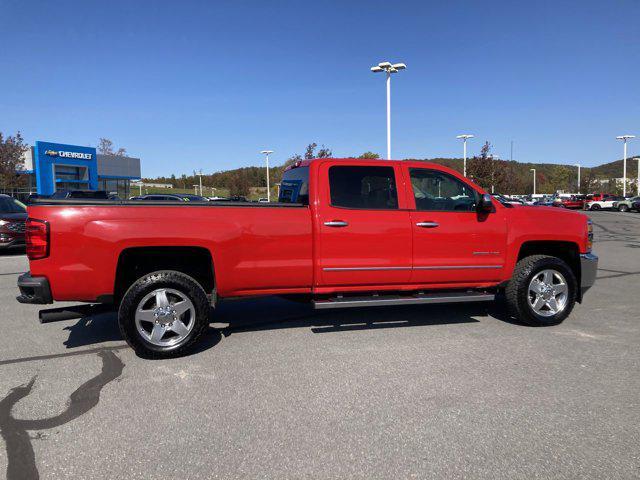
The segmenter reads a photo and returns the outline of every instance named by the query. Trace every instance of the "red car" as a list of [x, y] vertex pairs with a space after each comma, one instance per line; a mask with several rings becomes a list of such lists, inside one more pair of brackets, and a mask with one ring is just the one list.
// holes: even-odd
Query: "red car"
[[556, 207], [571, 209], [578, 209], [583, 210], [586, 199], [586, 195], [575, 195], [570, 197], [560, 198], [555, 201], [554, 202], [553, 206]]
[[460, 174], [443, 166], [423, 162], [344, 159], [319, 159], [299, 162], [284, 172], [278, 203], [216, 202], [110, 202], [90, 200], [38, 200], [30, 206], [27, 227], [27, 249], [31, 271], [18, 279], [22, 303], [50, 303], [56, 300], [109, 303], [117, 308], [120, 329], [126, 341], [142, 355], [160, 357], [175, 356], [191, 346], [209, 326], [209, 307], [229, 298], [274, 295], [310, 299], [315, 309], [389, 305], [493, 301], [497, 293], [503, 291], [512, 316], [531, 325], [554, 325], [564, 320], [594, 282], [598, 258], [593, 254], [591, 221], [582, 213], [500, 203]]
[[0, 195], [0, 251], [14, 249], [25, 248], [25, 222], [27, 218], [27, 210], [25, 205], [13, 198], [7, 195]]

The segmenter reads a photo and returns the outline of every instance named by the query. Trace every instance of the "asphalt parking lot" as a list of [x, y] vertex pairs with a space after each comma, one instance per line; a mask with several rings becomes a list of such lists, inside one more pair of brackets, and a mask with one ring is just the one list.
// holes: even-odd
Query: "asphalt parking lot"
[[37, 322], [38, 307], [15, 302], [17, 276], [28, 268], [24, 255], [0, 256], [0, 298], [3, 335], [0, 339], [0, 469], [9, 479], [40, 478], [462, 478], [530, 479], [537, 478], [639, 478], [640, 468], [640, 214], [593, 211], [597, 254], [601, 257], [597, 283], [562, 326], [533, 329], [506, 321], [499, 308], [485, 305], [393, 307], [315, 312], [307, 306], [273, 298], [222, 304], [202, 348], [188, 357], [163, 361], [141, 360], [122, 342], [113, 313], [42, 325]]

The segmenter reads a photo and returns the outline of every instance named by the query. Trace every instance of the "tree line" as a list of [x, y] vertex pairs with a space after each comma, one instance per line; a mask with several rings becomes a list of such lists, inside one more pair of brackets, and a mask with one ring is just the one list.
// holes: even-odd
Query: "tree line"
[[[577, 192], [577, 167], [559, 164], [537, 163], [522, 163], [497, 159], [491, 152], [491, 144], [485, 141], [478, 155], [467, 159], [467, 176], [489, 192], [508, 194], [530, 194], [533, 189], [533, 174], [529, 169], [536, 168], [537, 193], [554, 193], [558, 191]], [[23, 156], [30, 148], [20, 132], [6, 136], [0, 131], [0, 189], [14, 190], [26, 187], [26, 177], [16, 172], [24, 169]], [[203, 186], [226, 189], [234, 196], [247, 196], [252, 187], [266, 188], [266, 178], [265, 167], [253, 166], [202, 175]], [[612, 179], [622, 177], [622, 160], [595, 167], [582, 169], [580, 191], [583, 193], [601, 191], [620, 194], [623, 186]], [[281, 181], [285, 168], [304, 159], [332, 157], [332, 151], [329, 147], [312, 142], [300, 153], [293, 154], [282, 165], [271, 167], [269, 172], [270, 184], [274, 186]], [[194, 171], [192, 175], [186, 175], [143, 179], [149, 182], [170, 184], [176, 188], [189, 189], [200, 181]], [[97, 151], [106, 155], [126, 156], [126, 149], [121, 147], [116, 150], [112, 141], [105, 138], [99, 138]], [[435, 162], [463, 173], [463, 158], [432, 158], [415, 160]], [[628, 161], [628, 178], [635, 178], [637, 162]], [[377, 159], [381, 157], [376, 153], [368, 151], [356, 157]]]
[[[558, 191], [577, 192], [577, 168], [559, 164], [538, 164], [501, 160], [491, 154], [491, 143], [485, 142], [481, 148], [479, 154], [467, 159], [467, 176], [487, 191], [506, 194], [529, 194], [533, 192], [533, 174], [529, 169], [536, 168], [536, 192], [553, 194]], [[237, 169], [222, 171], [202, 176], [203, 186], [228, 189], [231, 195], [247, 195], [251, 187], [266, 187], [266, 167], [245, 167]], [[332, 157], [331, 149], [323, 145], [319, 148], [314, 141], [308, 145], [302, 153], [290, 156], [283, 165], [270, 167], [269, 178], [272, 186], [281, 181], [285, 168], [303, 159]], [[177, 188], [190, 188], [200, 180], [195, 173], [190, 175], [150, 178], [143, 179], [149, 182], [170, 184]], [[602, 186], [598, 183], [595, 169], [582, 168], [580, 191], [584, 193], [602, 190]], [[413, 160], [438, 163], [463, 173], [463, 158], [426, 158]], [[368, 151], [356, 157], [376, 159], [381, 157], [376, 153]], [[615, 194], [618, 188], [612, 183], [611, 192]]]

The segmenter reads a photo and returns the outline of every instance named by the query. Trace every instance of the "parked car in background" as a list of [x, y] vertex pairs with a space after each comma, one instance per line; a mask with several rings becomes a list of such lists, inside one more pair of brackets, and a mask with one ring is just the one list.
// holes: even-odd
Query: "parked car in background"
[[267, 203], [270, 201], [266, 198], [259, 198], [258, 201], [260, 203]]
[[538, 198], [537, 198], [533, 200], [533, 205], [538, 206], [553, 206], [554, 199], [550, 196], [546, 196]]
[[632, 204], [632, 210], [635, 210], [636, 212], [640, 212], [640, 200], [636, 201], [635, 200]]
[[[107, 191], [101, 190], [60, 190], [47, 197], [53, 199], [86, 199], [107, 200], [111, 199], [110, 195]], [[41, 195], [37, 198], [43, 198]]]
[[588, 194], [585, 198], [589, 201], [593, 200], [594, 201], [599, 201], [606, 200], [610, 198], [615, 196], [614, 194], [604, 193], [594, 193], [592, 194]]
[[248, 200], [243, 196], [233, 196], [229, 197], [212, 197], [208, 200], [218, 202], [248, 202]]
[[190, 194], [149, 194], [147, 195], [143, 195], [131, 197], [130, 200], [135, 201], [157, 201], [180, 202], [208, 202], [210, 199], [201, 196]]
[[613, 209], [615, 204], [625, 198], [618, 196], [609, 196], [599, 200], [594, 200], [586, 201], [584, 205], [584, 210], [589, 210]]
[[492, 194], [493, 199], [494, 198], [503, 204], [518, 205], [523, 206], [521, 205], [525, 205], [525, 202], [521, 200], [510, 197], [500, 194]]
[[634, 203], [640, 206], [640, 196], [630, 198], [614, 202], [613, 208], [621, 212], [625, 212], [627, 211], [634, 210], [639, 211], [637, 206], [634, 207]]
[[4, 250], [16, 248], [25, 248], [25, 222], [27, 218], [27, 210], [25, 205], [8, 195], [0, 195], [0, 250]]
[[562, 197], [556, 198], [553, 202], [553, 206], [562, 208], [575, 209], [583, 209], [586, 199], [586, 195], [573, 195], [569, 197]]

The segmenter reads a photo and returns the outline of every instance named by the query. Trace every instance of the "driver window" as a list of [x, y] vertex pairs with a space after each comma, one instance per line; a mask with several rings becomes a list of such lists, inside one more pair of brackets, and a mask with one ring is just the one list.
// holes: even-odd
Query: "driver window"
[[478, 193], [469, 186], [449, 174], [435, 170], [415, 168], [410, 168], [410, 177], [416, 205], [416, 209], [420, 211], [451, 211], [468, 212], [475, 211], [478, 201]]

